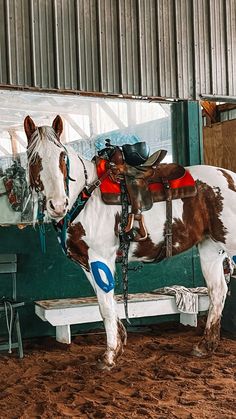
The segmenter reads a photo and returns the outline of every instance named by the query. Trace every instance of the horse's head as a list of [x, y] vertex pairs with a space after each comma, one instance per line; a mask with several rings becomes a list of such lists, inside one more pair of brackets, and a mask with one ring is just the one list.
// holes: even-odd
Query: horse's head
[[45, 197], [45, 204], [49, 216], [54, 219], [60, 219], [64, 217], [68, 209], [69, 202], [66, 182], [69, 175], [67, 172], [68, 168], [66, 163], [67, 157], [67, 151], [61, 143], [60, 138], [63, 128], [63, 123], [61, 117], [57, 116], [54, 120], [51, 127], [47, 126], [37, 127], [32, 119], [28, 115], [24, 121], [24, 127], [28, 141], [27, 153], [28, 157], [29, 175], [30, 184], [31, 188]]

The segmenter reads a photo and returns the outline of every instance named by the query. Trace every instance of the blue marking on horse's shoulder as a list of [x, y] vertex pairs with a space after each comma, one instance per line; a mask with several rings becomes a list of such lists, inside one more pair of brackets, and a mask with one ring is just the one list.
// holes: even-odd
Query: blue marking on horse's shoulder
[[[114, 289], [114, 280], [113, 275], [109, 267], [104, 263], [100, 261], [94, 261], [96, 262], [91, 262], [91, 267], [92, 271], [95, 281], [100, 288], [105, 292], [107, 293], [113, 289]], [[103, 281], [101, 276], [99, 270], [102, 270], [106, 275], [106, 277], [108, 281], [108, 283], [107, 283]]]

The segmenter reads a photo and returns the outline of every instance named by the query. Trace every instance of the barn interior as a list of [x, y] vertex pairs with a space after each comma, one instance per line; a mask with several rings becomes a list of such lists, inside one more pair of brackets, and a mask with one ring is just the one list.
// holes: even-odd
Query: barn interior
[[[130, 322], [127, 326], [129, 344], [113, 370], [98, 370], [102, 364], [94, 362], [104, 350], [106, 337], [98, 305], [94, 298], [94, 292], [81, 267], [65, 257], [50, 219], [46, 215], [36, 218], [29, 182], [29, 169], [27, 161], [27, 140], [24, 130], [24, 120], [29, 114], [37, 126], [50, 126], [58, 114], [63, 120], [62, 144], [90, 160], [103, 148], [107, 139], [117, 146], [146, 141], [151, 153], [161, 148], [167, 151], [164, 162], [185, 166], [212, 165], [236, 172], [235, 150], [236, 112], [236, 7], [234, 0], [0, 0], [0, 351], [1, 378], [0, 385], [0, 416], [8, 418], [62, 418], [67, 417], [117, 419], [137, 418], [230, 419], [235, 416], [235, 389], [236, 277], [221, 267], [228, 291], [221, 326], [222, 339], [212, 357], [194, 358], [192, 350], [202, 338], [210, 338], [203, 332], [207, 310], [212, 313], [200, 264], [199, 252], [196, 247], [157, 263], [142, 264], [131, 262], [128, 270]], [[152, 290], [175, 285], [195, 290], [204, 287], [201, 295], [197, 293], [197, 310], [187, 313], [178, 309], [174, 295], [153, 297]], [[122, 267], [117, 262], [117, 272], [114, 279], [116, 295], [123, 294]], [[125, 318], [122, 300], [117, 297], [119, 314]]]
[[[42, 253], [37, 228], [32, 228], [32, 209], [26, 195], [26, 187], [18, 188], [20, 193], [25, 194], [20, 206], [13, 210], [5, 193], [3, 179], [18, 171], [20, 180], [27, 174], [26, 154], [27, 141], [23, 128], [24, 119], [28, 114], [40, 125], [50, 125], [57, 114], [62, 115], [64, 126], [62, 137], [64, 144], [68, 143], [90, 160], [98, 151], [108, 136], [115, 143], [141, 141], [147, 141], [152, 152], [158, 148], [165, 148], [168, 152], [166, 161], [174, 161], [186, 166], [204, 163], [218, 165], [234, 170], [234, 133], [236, 93], [234, 80], [235, 54], [234, 44], [235, 30], [235, 20], [233, 0], [229, 1], [227, 5], [221, 2], [173, 2], [168, 0], [159, 2], [103, 1], [38, 1], [34, 2], [7, 0], [0, 4], [1, 27], [0, 94], [0, 166], [2, 195], [0, 199], [1, 253], [18, 254], [17, 269], [18, 295], [26, 304], [21, 309], [21, 328], [24, 337], [54, 334], [54, 329], [34, 315], [34, 302], [38, 300], [92, 295], [92, 291], [81, 269], [70, 263], [63, 255], [50, 224], [46, 223], [46, 253]], [[141, 271], [129, 271], [130, 292], [144, 292], [155, 288], [157, 279], [160, 287], [176, 282], [189, 287], [204, 284], [196, 248], [187, 253], [156, 265], [150, 265]], [[7, 293], [7, 280], [3, 288], [3, 296]], [[118, 280], [117, 292], [121, 292], [121, 285]], [[140, 324], [147, 319], [138, 319]]]

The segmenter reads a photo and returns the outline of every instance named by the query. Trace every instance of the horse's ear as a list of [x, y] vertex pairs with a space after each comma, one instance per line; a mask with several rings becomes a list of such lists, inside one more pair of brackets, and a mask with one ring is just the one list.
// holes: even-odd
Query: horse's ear
[[28, 143], [32, 135], [35, 131], [36, 130], [36, 126], [34, 122], [30, 116], [27, 116], [24, 121], [24, 127], [25, 131], [28, 141]]
[[60, 136], [63, 130], [63, 125], [62, 118], [58, 115], [57, 115], [52, 124], [52, 126], [56, 133], [58, 137], [59, 139], [60, 137]]

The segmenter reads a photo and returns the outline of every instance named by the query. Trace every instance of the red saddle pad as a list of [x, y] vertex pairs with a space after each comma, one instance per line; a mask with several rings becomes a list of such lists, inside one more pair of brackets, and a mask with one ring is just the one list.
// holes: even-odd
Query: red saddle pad
[[[194, 186], [195, 182], [193, 178], [190, 173], [186, 169], [184, 176], [174, 180], [170, 180], [169, 182], [172, 189], [176, 189], [189, 186]], [[111, 193], [112, 194], [120, 194], [121, 192], [120, 188], [120, 184], [111, 180], [110, 177], [106, 177], [102, 182], [100, 186], [100, 188], [101, 192], [107, 194]], [[100, 160], [98, 165], [97, 168], [97, 172], [99, 179], [106, 171], [106, 165], [107, 161], [105, 160]], [[160, 182], [156, 182], [158, 183], [153, 183], [149, 184], [149, 189], [154, 192], [160, 191], [164, 189], [164, 185]]]

